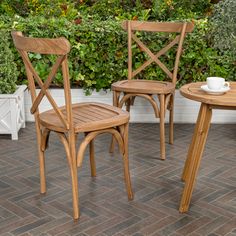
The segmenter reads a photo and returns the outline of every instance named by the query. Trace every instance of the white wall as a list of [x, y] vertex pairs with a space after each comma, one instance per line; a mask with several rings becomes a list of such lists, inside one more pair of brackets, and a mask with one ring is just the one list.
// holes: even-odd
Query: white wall
[[[195, 123], [196, 121], [200, 103], [192, 101], [181, 96], [177, 89], [175, 99], [175, 112], [174, 119], [175, 123]], [[158, 122], [154, 115], [153, 109], [149, 102], [142, 98], [137, 97], [133, 107], [131, 107], [131, 122], [142, 122], [149, 123]], [[100, 102], [108, 104], [112, 104], [112, 92], [108, 91], [109, 92], [100, 91], [102, 92], [93, 92], [91, 96], [86, 96], [82, 89], [72, 89], [72, 103], [81, 102], [86, 102], [91, 101], [96, 102]], [[212, 123], [236, 123], [236, 111], [224, 110], [213, 110]], [[34, 119], [30, 113], [31, 101], [28, 91], [25, 91], [25, 103], [26, 121], [33, 121]], [[57, 101], [59, 105], [63, 105], [64, 100], [63, 97], [63, 90], [59, 89], [51, 89], [51, 94]], [[44, 98], [43, 102], [40, 107], [41, 110], [44, 111], [49, 109], [49, 104]], [[168, 113], [166, 117], [168, 119]]]

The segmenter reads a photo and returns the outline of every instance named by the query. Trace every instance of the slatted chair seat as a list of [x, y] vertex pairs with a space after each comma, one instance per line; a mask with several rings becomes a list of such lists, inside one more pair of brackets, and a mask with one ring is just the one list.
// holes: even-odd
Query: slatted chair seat
[[175, 85], [174, 84], [169, 82], [165, 82], [149, 80], [139, 80], [131, 79], [133, 80], [128, 80], [118, 81], [112, 84], [112, 90], [123, 92], [128, 93], [126, 92], [132, 93], [151, 94], [164, 94], [173, 93], [175, 89]]
[[[89, 132], [95, 130], [100, 130], [109, 128], [119, 126], [129, 121], [129, 113], [125, 111], [112, 106], [100, 103], [81, 103], [79, 104], [73, 104], [72, 109], [73, 119], [75, 132]], [[63, 124], [60, 120], [57, 115], [53, 109], [52, 109], [45, 112], [43, 112], [39, 115], [39, 119], [41, 124], [46, 127], [50, 127], [50, 129], [59, 132], [65, 132], [67, 131]], [[61, 108], [61, 113], [65, 114], [65, 107]]]

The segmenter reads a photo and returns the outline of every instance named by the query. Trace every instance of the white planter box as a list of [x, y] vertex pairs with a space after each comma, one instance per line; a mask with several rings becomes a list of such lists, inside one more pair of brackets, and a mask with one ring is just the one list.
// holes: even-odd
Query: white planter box
[[18, 89], [12, 94], [0, 94], [0, 134], [11, 134], [12, 140], [17, 140], [18, 138], [18, 132], [20, 128], [24, 128], [25, 126], [25, 120], [24, 99], [24, 92], [26, 89], [26, 85], [22, 85], [18, 87]]
[[[200, 103], [192, 101], [181, 96], [177, 89], [175, 99], [175, 106], [174, 123], [195, 123], [197, 118]], [[134, 102], [134, 106], [131, 106], [131, 115], [130, 122], [153, 123], [158, 121], [154, 115], [153, 109], [149, 102], [144, 99], [137, 97]], [[92, 95], [88, 96], [85, 95], [83, 89], [72, 89], [71, 91], [73, 103], [80, 102], [100, 102], [108, 104], [112, 104], [112, 91], [103, 92], [105, 91], [97, 92], [93, 92]], [[236, 111], [222, 110], [213, 110], [212, 123], [236, 123]], [[28, 91], [25, 91], [25, 97], [26, 121], [34, 121], [34, 117], [30, 114], [31, 102], [30, 96]], [[64, 99], [64, 93], [62, 89], [51, 89], [50, 91], [52, 96], [55, 98], [59, 105], [63, 105]], [[49, 103], [44, 99], [40, 107], [40, 110], [43, 111], [50, 109]], [[166, 121], [168, 121], [168, 112], [166, 116]]]

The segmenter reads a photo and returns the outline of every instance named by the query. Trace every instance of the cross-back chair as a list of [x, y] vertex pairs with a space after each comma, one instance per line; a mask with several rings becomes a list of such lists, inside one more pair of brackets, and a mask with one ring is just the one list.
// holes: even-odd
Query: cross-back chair
[[[130, 111], [130, 106], [134, 104], [135, 97], [141, 97], [148, 100], [151, 104], [154, 110], [155, 115], [160, 121], [160, 151], [161, 159], [165, 159], [165, 118], [166, 110], [169, 109], [169, 143], [173, 145], [173, 128], [174, 96], [177, 77], [178, 67], [184, 39], [186, 34], [193, 31], [194, 25], [190, 23], [154, 22], [130, 21], [124, 21], [122, 24], [123, 29], [128, 32], [128, 80], [119, 81], [112, 84], [113, 96], [113, 105], [121, 108], [125, 103], [127, 111]], [[158, 52], [152, 52], [145, 43], [143, 43], [135, 32], [141, 32], [141, 31], [149, 33], [151, 32], [176, 33], [176, 37]], [[166, 82], [153, 80], [148, 80], [148, 78], [136, 79], [133, 78], [154, 62], [165, 73], [170, 82]], [[145, 61], [142, 65], [137, 68], [133, 68], [132, 56], [133, 42], [135, 42], [142, 52], [144, 52], [148, 55], [149, 59]], [[169, 68], [161, 61], [160, 57], [162, 56], [175, 45], [177, 45], [176, 55], [174, 63], [174, 68]], [[111, 145], [111, 152], [114, 148], [114, 138]], [[157, 95], [157, 100], [153, 97]]]
[[[120, 150], [123, 157], [125, 181], [128, 197], [131, 201], [133, 197], [129, 172], [128, 155], [128, 131], [129, 113], [118, 108], [100, 103], [83, 103], [71, 104], [71, 99], [68, 64], [67, 56], [70, 51], [70, 44], [65, 38], [49, 39], [24, 37], [21, 32], [12, 32], [13, 41], [23, 60], [26, 69], [28, 84], [30, 90], [32, 101], [31, 113], [34, 114], [36, 128], [38, 148], [38, 154], [40, 166], [40, 189], [41, 193], [46, 193], [45, 162], [45, 151], [47, 146], [49, 135], [51, 131], [55, 132], [59, 137], [64, 146], [70, 170], [72, 181], [73, 211], [75, 220], [79, 218], [78, 185], [77, 167], [81, 166], [85, 150], [89, 143], [90, 155], [91, 175], [96, 177], [96, 169], [94, 155], [94, 138], [98, 135], [104, 133], [111, 133], [116, 139], [119, 144]], [[29, 58], [28, 53], [33, 53], [51, 55], [55, 55], [57, 59], [44, 83], [39, 76], [33, 66]], [[60, 67], [62, 71], [63, 78], [65, 101], [65, 106], [59, 107], [51, 95], [48, 89]], [[44, 112], [40, 112], [40, 103], [45, 96], [50, 103], [53, 109]], [[78, 133], [85, 133], [85, 136], [76, 153], [76, 138]], [[37, 95], [36, 90], [35, 81], [41, 89]]]

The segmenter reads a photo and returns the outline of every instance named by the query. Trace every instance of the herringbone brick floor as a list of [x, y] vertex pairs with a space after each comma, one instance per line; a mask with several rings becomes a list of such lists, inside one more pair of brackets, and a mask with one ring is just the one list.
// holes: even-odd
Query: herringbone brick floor
[[175, 125], [175, 145], [167, 145], [167, 157], [165, 161], [159, 160], [159, 140], [157, 124], [131, 124], [129, 141], [130, 165], [133, 188], [135, 195], [134, 201], [128, 202], [123, 180], [123, 172], [121, 158], [117, 151], [113, 156], [108, 151], [110, 137], [106, 135], [98, 137], [95, 143], [97, 170], [97, 177], [91, 179], [88, 158], [86, 158], [81, 169], [79, 169], [79, 182], [81, 217], [78, 222], [73, 222], [70, 177], [63, 147], [55, 135], [51, 135], [49, 146], [46, 157], [48, 191], [44, 197], [39, 194], [39, 177], [34, 124], [29, 122], [26, 128], [21, 130], [18, 141], [11, 141], [9, 136], [0, 135], [0, 236], [19, 235], [23, 236], [32, 235], [44, 236], [49, 235], [105, 236], [114, 235], [118, 236], [165, 235], [177, 236], [190, 235], [195, 236], [206, 235], [210, 236], [225, 235], [229, 236], [236, 235], [236, 125], [212, 125], [209, 135], [196, 186], [194, 190], [190, 211], [185, 214], [178, 213], [178, 207], [183, 188], [183, 184], [180, 180], [181, 173], [193, 130], [193, 125]]

